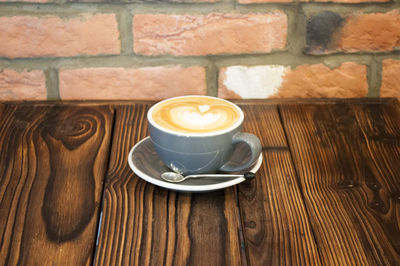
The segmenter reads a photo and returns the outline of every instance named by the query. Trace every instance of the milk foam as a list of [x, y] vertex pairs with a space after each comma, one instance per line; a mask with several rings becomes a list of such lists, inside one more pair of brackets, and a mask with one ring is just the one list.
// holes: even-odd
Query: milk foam
[[173, 99], [165, 102], [156, 107], [152, 113], [152, 117], [155, 122], [161, 126], [171, 130], [187, 133], [201, 133], [214, 132], [228, 128], [237, 122], [241, 116], [240, 113], [235, 106], [222, 100], [213, 98], [191, 96], [193, 97], [186, 97]]
[[226, 114], [222, 112], [206, 112], [211, 108], [202, 108], [199, 106], [197, 111], [195, 107], [180, 107], [171, 109], [171, 120], [178, 125], [187, 128], [199, 128], [203, 129], [210, 128], [223, 124], [226, 120]]
[[199, 111], [202, 113], [203, 113], [209, 110], [210, 108], [210, 106], [208, 105], [201, 105], [199, 106], [198, 107]]

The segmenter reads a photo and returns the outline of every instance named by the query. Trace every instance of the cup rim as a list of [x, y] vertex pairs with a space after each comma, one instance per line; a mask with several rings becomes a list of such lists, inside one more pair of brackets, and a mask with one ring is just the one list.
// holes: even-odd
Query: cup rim
[[[221, 135], [230, 132], [235, 129], [239, 127], [243, 122], [244, 118], [244, 114], [241, 108], [235, 104], [227, 100], [218, 97], [202, 95], [186, 95], [184, 96], [178, 96], [165, 99], [156, 103], [148, 110], [147, 115], [147, 119], [150, 124], [154, 127], [161, 131], [174, 135], [193, 137], [204, 137]], [[211, 132], [195, 133], [187, 133], [173, 130], [162, 127], [153, 120], [152, 115], [153, 110], [158, 106], [164, 102], [179, 98], [187, 98], [190, 97], [199, 97], [204, 98], [217, 99], [227, 103], [234, 107], [239, 113], [239, 119], [231, 126], [227, 128], [220, 130]]]

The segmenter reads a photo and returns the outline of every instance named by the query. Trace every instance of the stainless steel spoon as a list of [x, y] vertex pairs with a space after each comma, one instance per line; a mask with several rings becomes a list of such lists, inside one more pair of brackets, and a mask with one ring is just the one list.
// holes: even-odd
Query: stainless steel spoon
[[165, 172], [161, 174], [161, 178], [166, 181], [174, 183], [178, 183], [190, 178], [205, 178], [209, 177], [216, 178], [234, 178], [243, 177], [246, 179], [251, 179], [255, 177], [255, 174], [251, 172], [247, 172], [243, 174], [204, 174], [190, 175], [184, 176], [178, 173], [172, 172]]

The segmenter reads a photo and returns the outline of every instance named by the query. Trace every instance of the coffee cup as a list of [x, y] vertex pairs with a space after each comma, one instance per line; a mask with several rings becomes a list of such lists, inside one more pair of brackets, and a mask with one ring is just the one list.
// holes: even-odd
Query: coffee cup
[[[244, 113], [238, 106], [226, 100], [214, 97], [193, 95], [170, 98], [157, 103], [150, 108], [147, 115], [150, 137], [159, 156], [166, 166], [174, 171], [185, 175], [190, 174], [225, 172], [237, 172], [245, 170], [252, 166], [259, 157], [261, 152], [261, 144], [258, 138], [252, 134], [241, 132], [244, 117]], [[249, 147], [249, 159], [240, 165], [233, 165], [228, 163], [235, 147], [238, 143], [243, 143]]]

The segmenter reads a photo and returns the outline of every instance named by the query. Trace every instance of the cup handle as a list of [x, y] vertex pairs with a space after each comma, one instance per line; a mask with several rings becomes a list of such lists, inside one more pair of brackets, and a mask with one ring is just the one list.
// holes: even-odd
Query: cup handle
[[228, 163], [224, 164], [219, 170], [219, 171], [226, 172], [237, 172], [242, 171], [247, 169], [259, 158], [262, 148], [260, 141], [258, 137], [252, 134], [248, 133], [239, 132], [234, 135], [234, 136], [232, 140], [232, 144], [243, 143], [247, 144], [249, 147], [251, 152], [251, 156], [249, 160], [244, 164], [243, 165], [235, 166], [228, 165]]

